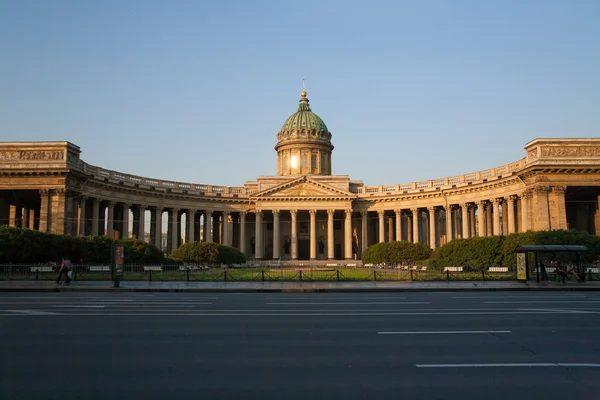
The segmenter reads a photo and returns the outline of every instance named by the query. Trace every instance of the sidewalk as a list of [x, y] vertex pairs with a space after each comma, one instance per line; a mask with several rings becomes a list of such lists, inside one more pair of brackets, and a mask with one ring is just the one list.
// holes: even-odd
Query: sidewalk
[[590, 281], [580, 284], [574, 282], [562, 284], [554, 282], [547, 284], [539, 284], [535, 282], [499, 281], [449, 281], [411, 282], [383, 282], [379, 281], [361, 282], [188, 282], [172, 282], [122, 281], [119, 288], [115, 288], [112, 281], [74, 281], [69, 285], [60, 285], [50, 281], [0, 281], [0, 292], [185, 292], [196, 293], [219, 292], [241, 293], [292, 292], [395, 292], [402, 291], [425, 292], [462, 291], [600, 291], [600, 281]]

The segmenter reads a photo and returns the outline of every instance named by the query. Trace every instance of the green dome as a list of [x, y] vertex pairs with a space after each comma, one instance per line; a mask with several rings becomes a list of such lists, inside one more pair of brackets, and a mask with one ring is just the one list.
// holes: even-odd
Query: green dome
[[309, 101], [306, 97], [306, 92], [303, 91], [299, 106], [297, 112], [288, 117], [277, 136], [278, 140], [278, 146], [285, 142], [301, 140], [307, 140], [317, 142], [331, 146], [330, 140], [332, 136], [323, 120], [317, 115], [313, 113], [309, 105]]
[[327, 132], [328, 129], [323, 120], [317, 115], [313, 113], [309, 105], [309, 101], [304, 95], [300, 101], [300, 103], [297, 112], [293, 114], [286, 120], [281, 129], [281, 131], [285, 131], [300, 130], [304, 129], [309, 130], [314, 130]]

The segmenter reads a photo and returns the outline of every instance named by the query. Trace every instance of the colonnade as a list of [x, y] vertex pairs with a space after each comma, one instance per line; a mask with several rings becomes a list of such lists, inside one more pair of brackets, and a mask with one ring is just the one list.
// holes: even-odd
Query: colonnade
[[[305, 202], [306, 207], [287, 209], [247, 209], [248, 205], [214, 205], [214, 209], [168, 207], [98, 198], [63, 189], [41, 190], [39, 207], [31, 204], [7, 204], [9, 225], [49, 232], [74, 235], [104, 235], [114, 238], [126, 238], [130, 236], [145, 239], [146, 231], [150, 232], [150, 243], [169, 253], [185, 242], [197, 241], [214, 242], [239, 248], [249, 259], [352, 259], [360, 257], [363, 249], [378, 242], [406, 240], [436, 248], [454, 239], [481, 236], [503, 235], [530, 230], [567, 229], [575, 224], [582, 225], [584, 213], [573, 213], [568, 224], [565, 197], [566, 187], [555, 185], [530, 188], [519, 193], [461, 202], [448, 201], [444, 203], [419, 206], [408, 202], [406, 207], [396, 207], [393, 202], [373, 202], [365, 209], [359, 198], [353, 204], [354, 209], [342, 207], [311, 208], [310, 202]], [[600, 228], [600, 211], [595, 211], [591, 225], [598, 235]], [[391, 204], [390, 208], [380, 208], [384, 204]]]

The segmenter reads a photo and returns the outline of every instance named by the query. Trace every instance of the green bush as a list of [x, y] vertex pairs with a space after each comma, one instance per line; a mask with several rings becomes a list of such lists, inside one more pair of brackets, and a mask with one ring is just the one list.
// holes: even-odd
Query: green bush
[[386, 242], [380, 243], [370, 246], [364, 250], [362, 258], [363, 263], [384, 263], [392, 265], [403, 264], [414, 264], [415, 262], [428, 259], [432, 255], [432, 251], [427, 245], [419, 243], [417, 244], [406, 241], [397, 241], [395, 242]]
[[191, 242], [184, 244], [172, 252], [171, 257], [188, 263], [203, 264], [216, 264], [219, 260], [219, 244], [212, 242]]
[[240, 264], [245, 262], [245, 256], [235, 248], [221, 245], [211, 242], [191, 242], [183, 245], [176, 249], [171, 255], [174, 259], [189, 263], [200, 264], [217, 264], [221, 263], [226, 264]]
[[246, 262], [245, 256], [238, 249], [231, 247], [221, 245], [223, 246], [219, 246], [219, 262], [229, 265], [234, 264], [241, 264]]
[[[554, 231], [546, 231], [517, 233], [506, 236], [476, 237], [468, 239], [457, 239], [435, 250], [433, 257], [433, 266], [490, 266], [497, 265], [516, 266], [516, 257], [515, 248], [520, 245], [585, 245], [589, 250], [579, 254], [580, 260], [584, 262], [591, 262], [598, 259], [600, 255], [600, 237], [588, 233], [572, 230], [558, 230]], [[575, 253], [542, 253], [539, 257], [550, 260], [555, 259], [563, 261], [575, 261]]]
[[[96, 236], [76, 237], [65, 235], [58, 235], [32, 230], [4, 226], [0, 226], [0, 263], [43, 263], [51, 261], [56, 262], [60, 261], [62, 257], [66, 256], [74, 263], [95, 263], [110, 264], [111, 248], [114, 241], [105, 236]], [[130, 239], [123, 239], [115, 242], [124, 244], [125, 263], [133, 264], [142, 263], [159, 263], [163, 261], [163, 256], [159, 249], [152, 245], [140, 240]]]

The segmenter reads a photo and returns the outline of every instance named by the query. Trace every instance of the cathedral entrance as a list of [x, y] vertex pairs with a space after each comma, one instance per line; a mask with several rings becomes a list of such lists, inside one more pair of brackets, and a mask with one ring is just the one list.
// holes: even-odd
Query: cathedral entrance
[[306, 240], [300, 239], [298, 241], [298, 259], [301, 260], [309, 260], [310, 258], [310, 240]]

